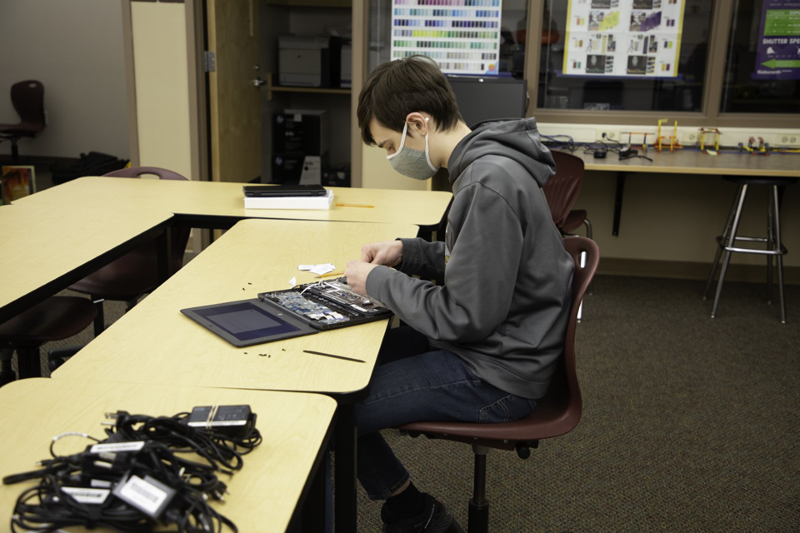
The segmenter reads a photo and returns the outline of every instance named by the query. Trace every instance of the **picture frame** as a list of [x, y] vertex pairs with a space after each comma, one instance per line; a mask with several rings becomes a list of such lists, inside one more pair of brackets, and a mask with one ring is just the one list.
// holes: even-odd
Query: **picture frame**
[[3, 165], [1, 169], [0, 180], [0, 204], [8, 204], [23, 197], [36, 193], [35, 170], [34, 166]]

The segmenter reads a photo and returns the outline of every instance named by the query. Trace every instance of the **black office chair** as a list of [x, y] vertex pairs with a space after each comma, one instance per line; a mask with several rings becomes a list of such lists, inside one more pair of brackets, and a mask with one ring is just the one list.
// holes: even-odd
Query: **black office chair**
[[25, 137], [32, 138], [45, 127], [44, 98], [44, 87], [42, 83], [35, 80], [29, 80], [16, 83], [11, 87], [11, 99], [12, 103], [21, 120], [18, 124], [0, 124], [0, 139], [10, 140], [12, 147], [12, 160], [17, 161], [19, 157], [18, 144], [19, 139]]
[[39, 349], [45, 342], [61, 340], [76, 335], [92, 323], [96, 314], [95, 306], [87, 298], [59, 296], [49, 298], [0, 325], [0, 385], [13, 381], [16, 377], [11, 366], [13, 352], [17, 351], [19, 378], [37, 377], [42, 376], [39, 353]]

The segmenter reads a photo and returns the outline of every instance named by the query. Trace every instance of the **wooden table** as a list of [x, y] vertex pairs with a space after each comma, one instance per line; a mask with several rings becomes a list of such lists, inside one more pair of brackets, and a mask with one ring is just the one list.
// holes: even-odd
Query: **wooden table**
[[0, 284], [0, 324], [8, 319], [74, 283], [143, 242], [166, 234], [165, 230], [171, 218], [171, 214], [149, 209], [126, 209], [110, 205], [98, 205], [91, 209], [66, 206], [54, 209], [42, 203], [0, 206], [0, 270], [3, 280]]
[[[280, 210], [244, 209], [242, 187], [247, 183], [181, 181], [99, 177], [84, 177], [16, 201], [15, 205], [25, 206], [35, 203], [54, 206], [66, 204], [90, 207], [97, 204], [115, 204], [137, 209], [160, 209], [196, 227], [226, 228], [243, 219], [256, 218], [414, 224], [421, 227], [435, 229], [440, 223], [453, 195], [448, 192], [416, 191], [330, 187], [335, 196], [330, 210]], [[373, 208], [353, 207], [336, 207], [337, 203], [375, 206]]]
[[[328, 210], [245, 210], [243, 203], [242, 183], [201, 182], [97, 177], [88, 177], [74, 180], [21, 199], [8, 206], [0, 206], [0, 251], [0, 270], [4, 277], [0, 289], [0, 323], [33, 306], [122, 255], [140, 243], [162, 235], [161, 257], [169, 256], [168, 232], [163, 231], [169, 224], [184, 224], [192, 227], [225, 229], [244, 219], [250, 218], [416, 224], [425, 236], [441, 227], [452, 194], [443, 192], [335, 188], [335, 203], [374, 205], [373, 208], [335, 206]], [[167, 277], [168, 260], [160, 261], [163, 280]]]
[[[158, 385], [61, 380], [35, 378], [14, 382], [0, 388], [0, 404], [11, 407], [0, 412], [0, 426], [5, 429], [0, 449], [0, 477], [36, 469], [36, 461], [49, 458], [49, 446], [53, 436], [69, 431], [84, 432], [99, 438], [105, 438], [103, 430], [104, 413], [125, 410], [137, 414], [172, 415], [196, 406], [248, 404], [257, 415], [257, 425], [264, 442], [245, 457], [243, 469], [226, 481], [230, 494], [223, 505], [211, 504], [236, 523], [240, 531], [279, 532], [285, 531], [314, 471], [320, 466], [321, 450], [328, 438], [336, 403], [324, 395], [222, 389], [166, 387]], [[37, 484], [32, 481], [13, 485], [0, 485], [0, 517], [8, 522], [17, 497], [23, 490]], [[75, 437], [58, 442], [58, 453], [78, 452], [86, 446], [87, 441]]]
[[[304, 221], [249, 220], [240, 222], [83, 349], [78, 356], [54, 372], [54, 377], [61, 378], [200, 386], [309, 391], [345, 394], [364, 389], [368, 383], [381, 341], [387, 326], [387, 320], [251, 347], [237, 348], [180, 313], [183, 308], [255, 298], [259, 292], [290, 288], [289, 281], [294, 276], [299, 284], [315, 281], [315, 274], [297, 269], [298, 264], [335, 263], [337, 270], [344, 270], [348, 260], [360, 258], [361, 245], [371, 242], [414, 236], [419, 228], [410, 225], [341, 223], [333, 224]], [[305, 348], [367, 360], [367, 365], [302, 353]]]
[[612, 234], [618, 236], [623, 198], [626, 178], [632, 174], [650, 173], [683, 174], [710, 176], [719, 176], [782, 177], [800, 177], [800, 154], [772, 154], [768, 156], [723, 152], [715, 157], [696, 150], [678, 150], [674, 152], [664, 151], [658, 152], [651, 147], [645, 155], [640, 146], [632, 145], [641, 154], [653, 159], [652, 162], [639, 158], [620, 161], [617, 154], [608, 152], [606, 159], [595, 159], [591, 153], [584, 153], [584, 147], [580, 146], [572, 155], [584, 160], [585, 170], [617, 173], [614, 217], [613, 222]]
[[[344, 269], [348, 260], [360, 257], [361, 246], [366, 243], [416, 235], [418, 228], [411, 225], [265, 220], [247, 220], [239, 223], [93, 341], [53, 374], [54, 379], [89, 379], [108, 382], [127, 382], [157, 384], [167, 387], [175, 385], [320, 392], [333, 395], [339, 402], [336, 435], [336, 524], [339, 531], [356, 531], [355, 426], [354, 403], [365, 396], [388, 321], [384, 320], [303, 337], [243, 348], [234, 347], [181, 314], [179, 309], [257, 297], [258, 292], [290, 288], [289, 281], [294, 276], [299, 284], [314, 281], [314, 274], [296, 270], [299, 264], [334, 263], [338, 269]], [[306, 349], [346, 356], [367, 361], [359, 363], [304, 353]]]

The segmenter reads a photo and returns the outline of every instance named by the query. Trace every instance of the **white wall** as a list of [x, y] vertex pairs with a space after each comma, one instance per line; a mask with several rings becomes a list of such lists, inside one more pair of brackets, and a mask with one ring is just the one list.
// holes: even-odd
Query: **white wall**
[[191, 179], [198, 179], [192, 174], [191, 161], [191, 142], [189, 112], [189, 84], [185, 4], [170, 3], [132, 2], [131, 9], [139, 147], [139, 165], [159, 167], [169, 169]]
[[[123, 46], [121, 1], [111, 0], [0, 0], [0, 123], [16, 123], [20, 120], [10, 101], [10, 89], [14, 82], [30, 79], [40, 80], [45, 86], [45, 103], [49, 124], [35, 139], [22, 139], [19, 144], [21, 155], [65, 157], [78, 157], [81, 152], [98, 151], [128, 159], [130, 155], [128, 136], [127, 99]], [[0, 146], [0, 154], [10, 154], [10, 143], [4, 141]]]

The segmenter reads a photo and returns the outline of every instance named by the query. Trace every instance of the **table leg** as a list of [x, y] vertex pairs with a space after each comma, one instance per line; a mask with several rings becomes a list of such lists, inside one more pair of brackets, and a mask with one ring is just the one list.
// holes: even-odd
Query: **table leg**
[[321, 451], [323, 456], [312, 479], [306, 499], [301, 511], [301, 531], [304, 533], [321, 533], [325, 531], [326, 505], [326, 482], [325, 478], [326, 474], [326, 451]]
[[157, 239], [157, 252], [158, 258], [157, 263], [159, 284], [162, 283], [168, 279], [170, 275], [171, 236], [171, 230], [168, 226]]
[[612, 233], [615, 237], [619, 235], [619, 230], [622, 204], [626, 175], [627, 174], [621, 172], [617, 174], [616, 185], [615, 205], [613, 223]]
[[344, 404], [340, 403], [338, 408], [335, 438], [335, 529], [336, 533], [345, 533], [358, 531], [357, 526], [356, 448], [357, 444], [356, 435], [355, 414], [354, 403]]

